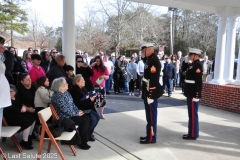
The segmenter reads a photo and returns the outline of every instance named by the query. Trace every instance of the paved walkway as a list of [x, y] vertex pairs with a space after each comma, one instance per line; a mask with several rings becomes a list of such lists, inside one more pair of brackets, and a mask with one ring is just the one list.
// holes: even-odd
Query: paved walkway
[[[178, 90], [171, 98], [163, 97], [159, 100], [165, 102], [159, 104], [158, 115], [158, 135], [156, 144], [143, 145], [139, 144], [139, 137], [145, 135], [145, 111], [139, 107], [143, 107], [141, 100], [137, 97], [130, 97], [126, 95], [118, 96], [112, 95], [108, 96], [110, 105], [105, 110], [110, 113], [105, 115], [107, 120], [100, 120], [96, 130], [95, 136], [97, 141], [93, 142], [89, 142], [91, 149], [87, 151], [76, 148], [77, 152], [77, 156], [75, 157], [67, 146], [60, 145], [61, 148], [67, 160], [75, 160], [79, 159], [88, 160], [136, 160], [140, 159], [147, 160], [239, 160], [240, 154], [240, 116], [237, 114], [217, 109], [203, 106], [200, 106], [199, 110], [200, 128], [200, 136], [198, 140], [194, 141], [186, 141], [181, 138], [187, 131], [187, 122], [188, 120], [186, 104], [182, 100], [184, 98]], [[9, 138], [5, 143], [1, 145], [4, 151], [9, 154], [9, 159], [17, 159], [17, 156], [23, 159], [27, 156], [31, 159], [37, 159], [33, 156], [37, 154], [38, 142], [34, 142], [34, 150], [28, 151], [25, 150], [19, 155]], [[122, 112], [117, 111], [118, 106], [121, 107], [129, 103], [138, 109], [132, 109]], [[55, 155], [58, 157], [44, 158], [49, 160], [56, 159], [60, 159], [59, 155]], [[44, 153], [46, 153], [47, 146], [47, 142], [45, 142], [44, 149]], [[17, 138], [21, 141], [21, 134], [17, 134]], [[51, 153], [56, 153], [56, 150], [52, 147]], [[174, 102], [174, 105], [170, 105], [166, 102]], [[123, 98], [120, 102], [119, 97]], [[177, 98], [181, 100], [172, 99]], [[55, 156], [54, 154], [49, 156]]]

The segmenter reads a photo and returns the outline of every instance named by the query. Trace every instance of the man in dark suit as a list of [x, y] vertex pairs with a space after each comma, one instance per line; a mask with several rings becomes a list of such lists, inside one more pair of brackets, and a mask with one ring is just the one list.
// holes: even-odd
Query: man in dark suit
[[63, 68], [63, 66], [64, 66], [66, 62], [65, 61], [65, 56], [60, 54], [59, 56], [58, 54], [55, 58], [55, 62], [56, 60], [57, 65], [53, 66], [49, 71], [47, 74], [47, 76], [49, 79], [50, 84], [52, 83], [54, 79], [62, 77], [66, 77], [65, 78], [67, 77], [66, 73]]

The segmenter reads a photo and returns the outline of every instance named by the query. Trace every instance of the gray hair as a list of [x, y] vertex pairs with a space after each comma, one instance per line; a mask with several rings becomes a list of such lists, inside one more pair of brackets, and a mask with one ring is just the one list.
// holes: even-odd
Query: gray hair
[[177, 51], [179, 52], [177, 53], [182, 55], [182, 52], [181, 51]]
[[60, 78], [53, 79], [55, 80], [53, 81], [51, 86], [51, 90], [55, 92], [60, 92], [60, 89], [65, 85], [66, 81], [64, 77], [60, 77]]

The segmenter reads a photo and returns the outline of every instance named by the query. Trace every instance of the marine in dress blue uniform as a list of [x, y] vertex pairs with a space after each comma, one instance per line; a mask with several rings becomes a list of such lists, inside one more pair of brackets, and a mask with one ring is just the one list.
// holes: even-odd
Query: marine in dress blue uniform
[[188, 64], [190, 65], [189, 66], [186, 72], [185, 83], [184, 94], [187, 98], [188, 114], [189, 119], [188, 124], [188, 134], [183, 135], [183, 139], [188, 140], [196, 140], [199, 136], [199, 121], [198, 117], [199, 99], [201, 98], [202, 82], [202, 73], [203, 71], [202, 66], [199, 60], [199, 59], [201, 55], [201, 50], [192, 48], [189, 48], [189, 52], [188, 59], [189, 57], [189, 62], [193, 62]]
[[159, 61], [158, 57], [154, 52], [154, 44], [152, 43], [143, 43], [141, 46], [142, 57], [146, 57], [143, 59], [145, 59], [144, 74], [142, 80], [142, 98], [144, 102], [145, 107], [146, 119], [147, 123], [146, 127], [146, 131], [147, 135], [143, 137], [140, 137], [140, 143], [143, 144], [156, 143], [157, 131], [157, 116], [158, 98], [162, 95], [162, 91], [161, 86], [159, 82], [160, 73], [161, 69], [161, 65]]

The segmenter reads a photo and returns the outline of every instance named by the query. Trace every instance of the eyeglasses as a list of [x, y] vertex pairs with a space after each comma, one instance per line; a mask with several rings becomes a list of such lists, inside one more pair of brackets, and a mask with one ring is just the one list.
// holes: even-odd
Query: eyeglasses
[[55, 54], [55, 53], [59, 53], [57, 52], [51, 52]]

